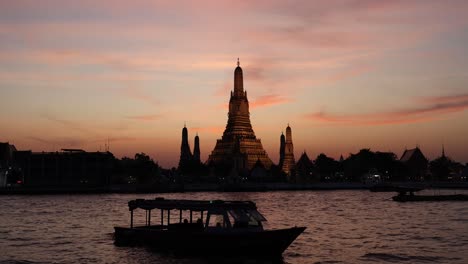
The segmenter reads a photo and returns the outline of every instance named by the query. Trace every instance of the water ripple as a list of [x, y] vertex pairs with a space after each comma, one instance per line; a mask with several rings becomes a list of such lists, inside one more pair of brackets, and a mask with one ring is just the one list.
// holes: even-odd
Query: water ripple
[[[468, 263], [468, 255], [465, 251], [468, 246], [468, 207], [462, 203], [431, 203], [407, 204], [395, 203], [388, 199], [388, 194], [363, 191], [310, 191], [282, 192], [243, 193], [197, 193], [163, 194], [165, 198], [199, 199], [253, 200], [269, 221], [264, 224], [268, 228], [281, 228], [293, 226], [307, 226], [306, 230], [283, 255], [284, 259], [274, 262], [283, 264], [316, 263], [374, 263], [378, 262], [399, 263]], [[113, 226], [120, 225], [127, 226], [129, 218], [127, 204], [128, 200], [139, 198], [151, 199], [163, 195], [155, 194], [109, 194], [102, 195], [3, 196], [0, 205], [0, 264], [83, 263], [121, 263], [125, 264], [148, 263], [176, 264], [195, 263], [257, 263], [257, 260], [186, 259], [157, 253], [143, 248], [120, 248], [113, 245]], [[144, 223], [144, 214], [136, 215], [134, 220]]]

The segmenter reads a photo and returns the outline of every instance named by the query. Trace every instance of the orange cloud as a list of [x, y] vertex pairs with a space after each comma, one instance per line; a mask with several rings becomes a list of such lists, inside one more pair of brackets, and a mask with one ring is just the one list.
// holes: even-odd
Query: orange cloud
[[83, 146], [85, 141], [81, 139], [77, 138], [57, 138], [51, 139], [32, 136], [26, 138], [37, 142], [38, 142], [47, 146], [52, 147], [53, 147], [55, 151], [63, 147], [81, 147]]
[[207, 132], [213, 134], [218, 135], [222, 134], [225, 128], [226, 127], [218, 126], [208, 126], [206, 127], [189, 127], [190, 131], [194, 131], [198, 133], [199, 132]]
[[41, 117], [52, 122], [59, 124], [67, 129], [71, 131], [78, 131], [84, 134], [90, 134], [97, 135], [96, 131], [89, 129], [81, 124], [76, 122], [59, 118], [49, 114], [43, 114]]
[[[266, 95], [258, 97], [254, 100], [250, 102], [249, 103], [250, 109], [252, 109], [262, 107], [267, 107], [275, 105], [288, 103], [294, 101], [291, 99], [280, 95], [276, 95], [275, 94], [271, 95]], [[229, 103], [224, 103], [220, 104], [215, 108], [220, 109], [228, 110], [229, 108]]]
[[[422, 122], [440, 119], [442, 115], [464, 111], [464, 110], [468, 109], [468, 94], [463, 94], [457, 95], [435, 97], [429, 97], [423, 98], [423, 105], [397, 111], [377, 113], [341, 115], [337, 115], [323, 112], [310, 113], [304, 116], [307, 119], [323, 123], [327, 123], [343, 125], [377, 125], [398, 124]], [[421, 102], [421, 99], [416, 100]]]
[[250, 107], [253, 108], [263, 107], [275, 105], [280, 104], [288, 103], [292, 101], [291, 99], [278, 95], [265, 95], [267, 96], [262, 96], [258, 97], [252, 102], [250, 103]]
[[26, 138], [28, 139], [40, 143], [49, 147], [53, 147], [53, 151], [55, 151], [65, 147], [74, 147], [79, 148], [90, 147], [95, 147], [96, 143], [106, 144], [110, 142], [134, 141], [137, 138], [129, 137], [114, 137], [94, 139], [86, 139], [82, 137], [55, 137], [51, 138], [45, 137], [30, 136]]
[[216, 109], [222, 109], [228, 111], [229, 107], [229, 103], [223, 103], [218, 105], [217, 105]]

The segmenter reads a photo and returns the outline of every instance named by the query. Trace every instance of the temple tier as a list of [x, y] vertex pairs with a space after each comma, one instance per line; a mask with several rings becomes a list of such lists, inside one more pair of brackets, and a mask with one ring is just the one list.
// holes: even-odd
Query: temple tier
[[234, 91], [231, 91], [229, 106], [228, 121], [224, 132], [222, 138], [217, 140], [215, 147], [208, 159], [208, 163], [214, 165], [219, 164], [230, 165], [234, 166], [238, 169], [251, 169], [259, 161], [268, 169], [271, 167], [272, 163], [262, 145], [261, 140], [256, 138], [250, 121], [249, 104], [247, 97], [247, 93], [243, 88], [243, 73], [238, 61], [238, 65], [234, 72]]

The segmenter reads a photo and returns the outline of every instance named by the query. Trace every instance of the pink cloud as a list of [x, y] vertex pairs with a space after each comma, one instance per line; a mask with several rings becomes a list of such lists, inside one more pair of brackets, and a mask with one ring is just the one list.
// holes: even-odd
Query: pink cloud
[[361, 75], [364, 73], [368, 72], [371, 68], [370, 66], [366, 65], [357, 65], [359, 66], [350, 67], [349, 69], [343, 70], [331, 75], [328, 79], [333, 82], [339, 81], [353, 77]]
[[[465, 111], [468, 107], [468, 94], [462, 94], [460, 95], [456, 95], [436, 97], [427, 97], [423, 99], [422, 105], [417, 105], [412, 108], [387, 112], [360, 114], [344, 114], [340, 115], [323, 112], [318, 112], [310, 113], [304, 116], [306, 119], [323, 123], [343, 125], [376, 125], [399, 124], [423, 122], [440, 119], [447, 114]], [[415, 101], [421, 101], [420, 98]]]
[[434, 103], [438, 104], [449, 103], [455, 103], [459, 102], [468, 101], [468, 94], [459, 94], [455, 95], [441, 96], [428, 97], [424, 97], [420, 98], [420, 101], [424, 103]]

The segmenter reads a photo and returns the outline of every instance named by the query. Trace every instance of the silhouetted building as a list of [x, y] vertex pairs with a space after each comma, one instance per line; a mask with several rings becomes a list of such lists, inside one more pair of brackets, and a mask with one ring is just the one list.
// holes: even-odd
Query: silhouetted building
[[104, 188], [109, 185], [114, 166], [115, 159], [112, 153], [108, 152], [88, 152], [78, 149], [62, 149], [62, 152], [44, 152], [18, 151], [14, 152], [14, 159], [15, 165], [22, 171], [24, 178], [24, 186], [30, 187], [59, 188], [69, 187], [78, 189], [83, 188]]
[[250, 121], [249, 104], [247, 97], [247, 93], [243, 87], [243, 73], [238, 60], [238, 65], [235, 70], [234, 75], [234, 91], [231, 91], [229, 104], [228, 121], [224, 132], [221, 139], [217, 140], [215, 147], [208, 159], [207, 164], [218, 166], [235, 166], [237, 170], [250, 170], [259, 159], [268, 170], [271, 167], [272, 163], [262, 145], [261, 140], [256, 138]]
[[427, 174], [428, 170], [428, 161], [419, 148], [417, 147], [413, 149], [405, 150], [400, 159], [400, 163], [401, 161], [405, 167], [405, 174], [407, 180], [414, 180], [418, 181], [423, 180]]
[[0, 142], [0, 171], [2, 168], [4, 169], [10, 166], [12, 160], [13, 154], [16, 150], [16, 147], [13, 145], [9, 144], [9, 142], [3, 143]]
[[320, 178], [316, 178], [313, 171], [314, 170], [314, 166], [312, 162], [305, 151], [304, 151], [300, 158], [299, 159], [296, 165], [296, 177], [295, 181], [299, 183], [315, 182], [320, 180], [318, 179]]
[[431, 180], [442, 181], [464, 181], [463, 172], [464, 166], [460, 163], [454, 161], [449, 157], [445, 155], [445, 150], [442, 146], [442, 152], [441, 156], [435, 159], [429, 163], [429, 169], [431, 173]]
[[270, 180], [269, 173], [269, 172], [261, 162], [260, 160], [257, 160], [250, 173], [250, 180], [257, 182], [263, 182], [268, 181]]
[[183, 168], [188, 166], [191, 162], [192, 158], [192, 154], [190, 148], [188, 140], [188, 131], [185, 125], [184, 124], [184, 128], [182, 130], [182, 137], [181, 150], [179, 164], [179, 168]]
[[13, 155], [17, 148], [7, 142], [5, 143], [0, 143], [0, 187], [10, 186], [14, 184], [22, 184], [23, 180], [19, 170], [13, 166]]
[[280, 147], [282, 147], [282, 149], [280, 149], [280, 158], [283, 157], [280, 160], [280, 165], [282, 169], [286, 174], [289, 177], [294, 174], [295, 164], [294, 151], [292, 139], [292, 132], [290, 127], [288, 123], [288, 125], [286, 129], [286, 137], [284, 142], [283, 144], [284, 135], [282, 134]]
[[194, 140], [194, 147], [193, 158], [196, 163], [200, 163], [200, 146], [198, 132]]

